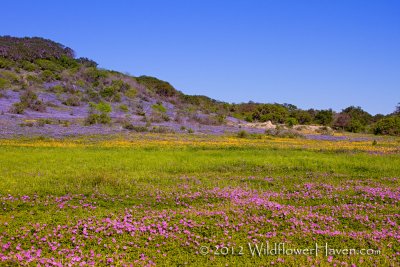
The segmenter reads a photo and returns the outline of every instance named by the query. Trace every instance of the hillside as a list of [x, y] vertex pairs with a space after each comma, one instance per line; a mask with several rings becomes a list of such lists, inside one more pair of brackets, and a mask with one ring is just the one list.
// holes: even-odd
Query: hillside
[[[330, 110], [302, 110], [291, 104], [268, 104], [254, 103], [232, 104], [218, 101], [205, 96], [197, 96], [187, 95], [176, 89], [169, 83], [150, 76], [134, 77], [114, 71], [98, 68], [97, 63], [87, 58], [76, 58], [73, 50], [58, 43], [41, 38], [20, 38], [5, 36], [0, 38], [0, 136], [16, 135], [44, 135], [59, 136], [81, 134], [96, 134], [134, 131], [139, 132], [178, 132], [219, 134], [230, 132], [246, 131], [256, 133], [264, 133], [266, 129], [274, 129], [278, 124], [282, 128], [299, 128], [315, 131], [326, 128], [305, 126], [301, 127], [295, 125], [321, 125], [354, 132], [372, 132], [387, 134], [399, 134], [398, 116], [394, 115], [389, 117], [381, 115], [372, 116], [358, 107], [350, 107], [338, 114]], [[377, 121], [390, 118], [396, 125], [389, 132], [384, 126], [380, 132], [376, 132]]]

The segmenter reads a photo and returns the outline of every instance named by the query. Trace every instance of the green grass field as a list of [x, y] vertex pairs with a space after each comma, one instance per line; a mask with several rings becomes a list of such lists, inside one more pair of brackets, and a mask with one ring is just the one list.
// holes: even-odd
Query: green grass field
[[[399, 264], [400, 218], [399, 210], [400, 190], [400, 155], [396, 153], [373, 154], [361, 151], [319, 150], [257, 146], [174, 146], [172, 141], [170, 146], [108, 147], [101, 145], [61, 147], [55, 146], [18, 146], [7, 144], [0, 145], [0, 265], [37, 265], [64, 266], [110, 265], [121, 266], [139, 265], [178, 266], [264, 266], [268, 265], [299, 266], [321, 265], [326, 266], [395, 266]], [[255, 246], [265, 245], [273, 248], [274, 244], [285, 243], [285, 247], [291, 249], [306, 249], [326, 245], [337, 251], [320, 249], [316, 255], [288, 255], [292, 250], [273, 255], [251, 255]], [[354, 249], [355, 255], [346, 255], [338, 249]], [[362, 255], [368, 248], [371, 255]]]

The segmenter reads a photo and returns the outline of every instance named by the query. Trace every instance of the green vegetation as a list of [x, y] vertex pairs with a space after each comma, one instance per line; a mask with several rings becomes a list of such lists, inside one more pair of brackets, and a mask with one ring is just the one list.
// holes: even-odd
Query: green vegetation
[[18, 114], [23, 114], [25, 109], [29, 108], [35, 111], [43, 112], [46, 110], [46, 106], [42, 101], [38, 99], [36, 93], [31, 90], [26, 90], [20, 97], [20, 102], [14, 103], [11, 112]]
[[90, 104], [89, 102], [89, 111], [88, 116], [86, 119], [86, 124], [99, 124], [97, 123], [104, 124], [109, 124], [111, 121], [109, 114], [112, 110], [112, 108], [110, 104], [103, 102], [98, 103], [96, 104], [91, 102]]
[[128, 106], [123, 104], [119, 106], [119, 109], [124, 112], [127, 113], [129, 110]]
[[152, 91], [161, 96], [167, 97], [171, 97], [176, 95], [181, 92], [179, 92], [171, 85], [167, 82], [158, 79], [153, 77], [147, 76], [141, 76], [136, 78], [137, 81], [145, 86], [151, 91]]
[[392, 116], [380, 120], [376, 124], [374, 128], [374, 133], [377, 134], [395, 135], [400, 136], [400, 116]]
[[167, 111], [166, 108], [161, 104], [163, 103], [158, 103], [153, 105], [152, 106], [153, 110], [163, 113], [165, 113]]

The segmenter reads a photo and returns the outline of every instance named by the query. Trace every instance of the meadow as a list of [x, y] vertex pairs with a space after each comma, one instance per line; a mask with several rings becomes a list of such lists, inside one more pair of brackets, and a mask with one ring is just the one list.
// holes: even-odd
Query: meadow
[[[99, 266], [306, 266], [400, 266], [400, 138], [382, 138], [374, 143], [369, 139], [357, 141], [341, 140], [337, 141], [278, 138], [263, 135], [240, 138], [233, 136], [202, 136], [178, 134], [133, 134], [126, 136], [92, 136], [58, 139], [34, 138], [0, 139], [0, 265]], [[273, 251], [276, 243], [279, 251]], [[319, 250], [313, 251], [317, 243]]]

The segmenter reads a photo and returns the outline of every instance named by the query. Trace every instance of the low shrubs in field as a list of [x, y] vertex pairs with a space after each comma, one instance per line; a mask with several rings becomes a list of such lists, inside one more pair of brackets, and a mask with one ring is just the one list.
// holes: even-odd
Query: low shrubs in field
[[246, 138], [250, 135], [249, 134], [247, 131], [243, 130], [242, 130], [237, 133], [237, 137], [242, 138]]
[[109, 114], [112, 110], [112, 108], [110, 104], [102, 102], [98, 103], [99, 104], [91, 103], [89, 105], [89, 113], [85, 121], [86, 126], [87, 125], [98, 124], [108, 124], [111, 122], [111, 118]]
[[69, 97], [63, 101], [63, 104], [69, 106], [80, 106], [80, 102], [81, 100], [79, 96], [73, 95]]
[[150, 132], [155, 133], [174, 133], [174, 130], [167, 127], [161, 126], [154, 126], [150, 131]]
[[46, 125], [47, 124], [52, 124], [52, 121], [49, 119], [38, 119], [37, 121], [37, 125], [40, 127], [42, 127]]
[[66, 91], [64, 86], [60, 85], [56, 85], [52, 87], [51, 86], [50, 91], [55, 93], [58, 94], [64, 93]]
[[130, 123], [125, 123], [127, 124], [124, 124], [123, 128], [129, 130], [137, 132], [147, 132], [148, 130], [148, 128], [146, 126], [134, 125]]
[[10, 111], [12, 113], [19, 114], [23, 114], [25, 110], [25, 109], [29, 108], [35, 111], [41, 112], [45, 112], [46, 110], [46, 106], [43, 102], [43, 101], [39, 100], [36, 94], [31, 90], [27, 90], [21, 94], [20, 97], [20, 102], [14, 103]]

